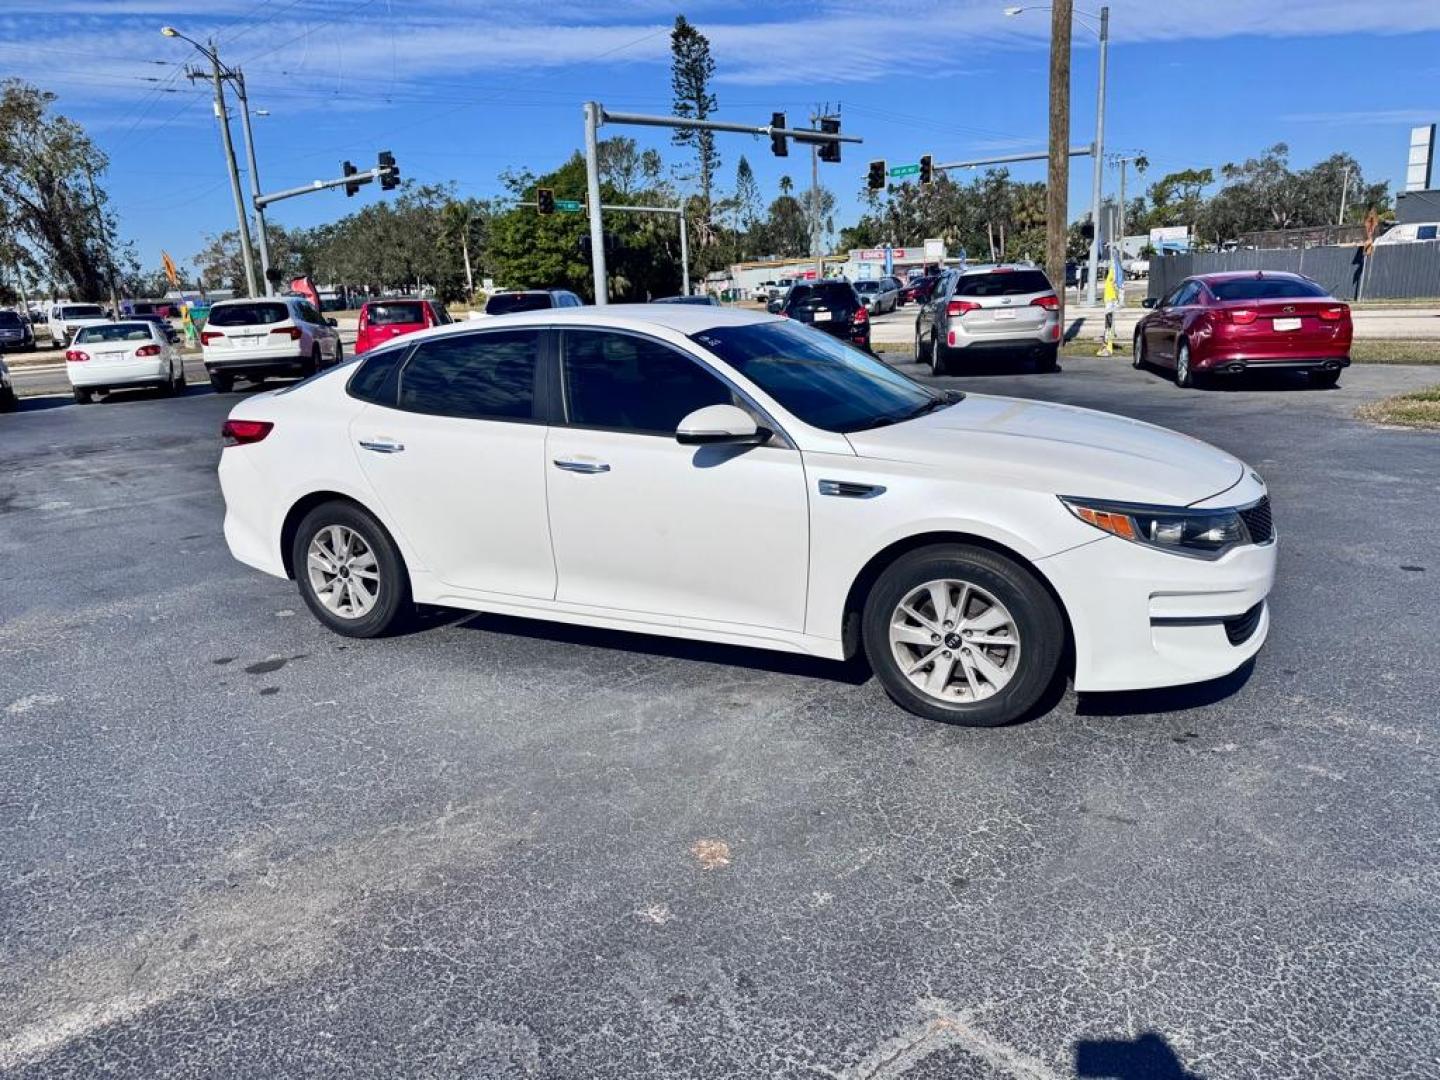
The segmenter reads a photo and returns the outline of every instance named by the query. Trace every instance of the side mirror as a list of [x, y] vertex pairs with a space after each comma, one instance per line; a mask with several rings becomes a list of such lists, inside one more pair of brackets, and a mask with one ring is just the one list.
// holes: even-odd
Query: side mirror
[[332, 328], [338, 328], [338, 323], [336, 319], [332, 317], [325, 319], [326, 325]]
[[1154, 297], [1144, 297], [1141, 302], [1142, 306], [1146, 308], [1153, 309], [1159, 307], [1159, 299]]
[[779, 299], [772, 299], [767, 304], [767, 312], [771, 314], [777, 314], [783, 309], [784, 305], [783, 300]]
[[758, 445], [767, 441], [773, 435], [769, 430], [758, 426], [752, 417], [743, 410], [733, 405], [720, 404], [701, 408], [686, 416], [676, 428], [676, 441], [684, 445]]

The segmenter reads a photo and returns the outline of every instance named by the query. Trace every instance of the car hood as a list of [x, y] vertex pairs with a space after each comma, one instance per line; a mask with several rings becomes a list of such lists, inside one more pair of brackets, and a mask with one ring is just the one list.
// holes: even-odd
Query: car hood
[[1242, 461], [1196, 439], [1157, 426], [1111, 414], [1070, 406], [970, 393], [962, 401], [931, 414], [896, 425], [851, 433], [847, 436], [859, 456], [932, 466], [978, 480], [1061, 495], [1184, 506], [1207, 499], [1235, 485], [1245, 473]]

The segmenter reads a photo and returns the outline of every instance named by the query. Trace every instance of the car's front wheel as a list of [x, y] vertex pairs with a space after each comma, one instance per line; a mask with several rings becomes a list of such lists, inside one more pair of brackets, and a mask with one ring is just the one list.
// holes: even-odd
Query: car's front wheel
[[304, 601], [319, 620], [338, 634], [360, 638], [377, 637], [397, 628], [410, 604], [409, 578], [402, 557], [388, 533], [370, 514], [350, 502], [334, 501], [320, 505], [305, 516], [295, 534], [291, 550], [292, 566]]
[[926, 547], [902, 556], [881, 574], [867, 598], [862, 623], [864, 645], [870, 665], [893, 700], [915, 714], [938, 721], [967, 726], [994, 726], [1018, 720], [1034, 708], [1056, 677], [1065, 645], [1064, 621], [1056, 603], [1031, 572], [1010, 559], [986, 549], [957, 544]]
[[1191, 367], [1191, 357], [1188, 342], [1182, 339], [1177, 343], [1175, 378], [1176, 386], [1183, 388], [1190, 388], [1195, 386], [1195, 375]]

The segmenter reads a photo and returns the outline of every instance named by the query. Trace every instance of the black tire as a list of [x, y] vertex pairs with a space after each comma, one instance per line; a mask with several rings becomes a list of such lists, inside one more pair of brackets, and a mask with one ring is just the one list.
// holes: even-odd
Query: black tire
[[1196, 384], [1195, 377], [1189, 363], [1189, 346], [1187, 341], [1182, 338], [1176, 343], [1176, 361], [1175, 380], [1176, 386], [1184, 389], [1193, 388]]
[[1145, 370], [1149, 365], [1144, 332], [1138, 330], [1134, 337], [1132, 353], [1132, 366], [1138, 370]]
[[177, 389], [177, 393], [183, 393], [187, 387], [187, 379], [184, 367], [183, 357], [179, 365], [176, 385]]
[[1059, 343], [1042, 347], [1037, 360], [1037, 370], [1043, 373], [1051, 373], [1059, 371]]
[[234, 387], [234, 377], [232, 373], [217, 371], [209, 371], [209, 381], [212, 388], [216, 393], [230, 393]]
[[1311, 386], [1318, 389], [1330, 389], [1338, 386], [1341, 373], [1339, 369], [1327, 370], [1310, 371], [1309, 380]]
[[18, 397], [13, 387], [7, 386], [0, 390], [0, 412], [14, 412], [18, 407]]
[[302, 377], [308, 378], [314, 375], [320, 368], [322, 356], [318, 345], [312, 347], [311, 353], [308, 359], [302, 363], [301, 368]]
[[92, 392], [89, 388], [74, 387], [73, 390], [73, 396], [75, 403], [83, 405], [91, 403], [93, 399]]
[[947, 377], [953, 374], [953, 366], [952, 359], [949, 349], [932, 334], [930, 352], [931, 367], [933, 374], [937, 377]]
[[[292, 565], [302, 598], [316, 618], [334, 632], [348, 637], [369, 638], [382, 636], [400, 629], [412, 608], [408, 571], [393, 540], [383, 526], [367, 512], [353, 503], [337, 500], [322, 504], [305, 515], [296, 531], [291, 550]], [[363, 616], [347, 617], [332, 610], [320, 599], [309, 572], [307, 555], [313, 538], [331, 526], [341, 526], [358, 534], [375, 556], [379, 578], [378, 595], [372, 608]]]
[[337, 341], [335, 346], [332, 366], [339, 366], [343, 361], [344, 357], [343, 350], [343, 346], [341, 342]]
[[[1040, 700], [1057, 676], [1065, 645], [1064, 620], [1054, 599], [1029, 570], [1004, 556], [981, 548], [955, 544], [921, 548], [900, 557], [882, 572], [867, 597], [862, 619], [862, 637], [869, 664], [893, 701], [910, 712], [932, 720], [964, 726], [998, 726], [1023, 718]], [[977, 701], [945, 701], [914, 686], [901, 669], [889, 642], [890, 618], [907, 594], [927, 583], [941, 578], [969, 582], [994, 596], [1011, 613], [1021, 646], [1017, 668], [1003, 688]]]

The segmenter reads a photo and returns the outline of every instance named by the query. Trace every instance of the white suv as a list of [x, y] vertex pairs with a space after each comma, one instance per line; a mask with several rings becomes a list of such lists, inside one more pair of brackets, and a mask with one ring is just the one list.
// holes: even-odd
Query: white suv
[[51, 307], [48, 317], [48, 329], [54, 346], [67, 346], [80, 328], [105, 324], [111, 321], [105, 310], [97, 304], [57, 303]]
[[271, 375], [307, 376], [342, 359], [342, 348], [335, 320], [323, 317], [309, 302], [296, 296], [255, 299], [239, 299], [219, 302], [211, 308], [201, 335], [203, 359], [212, 387], [218, 392], [230, 392], [238, 376], [258, 382]]

